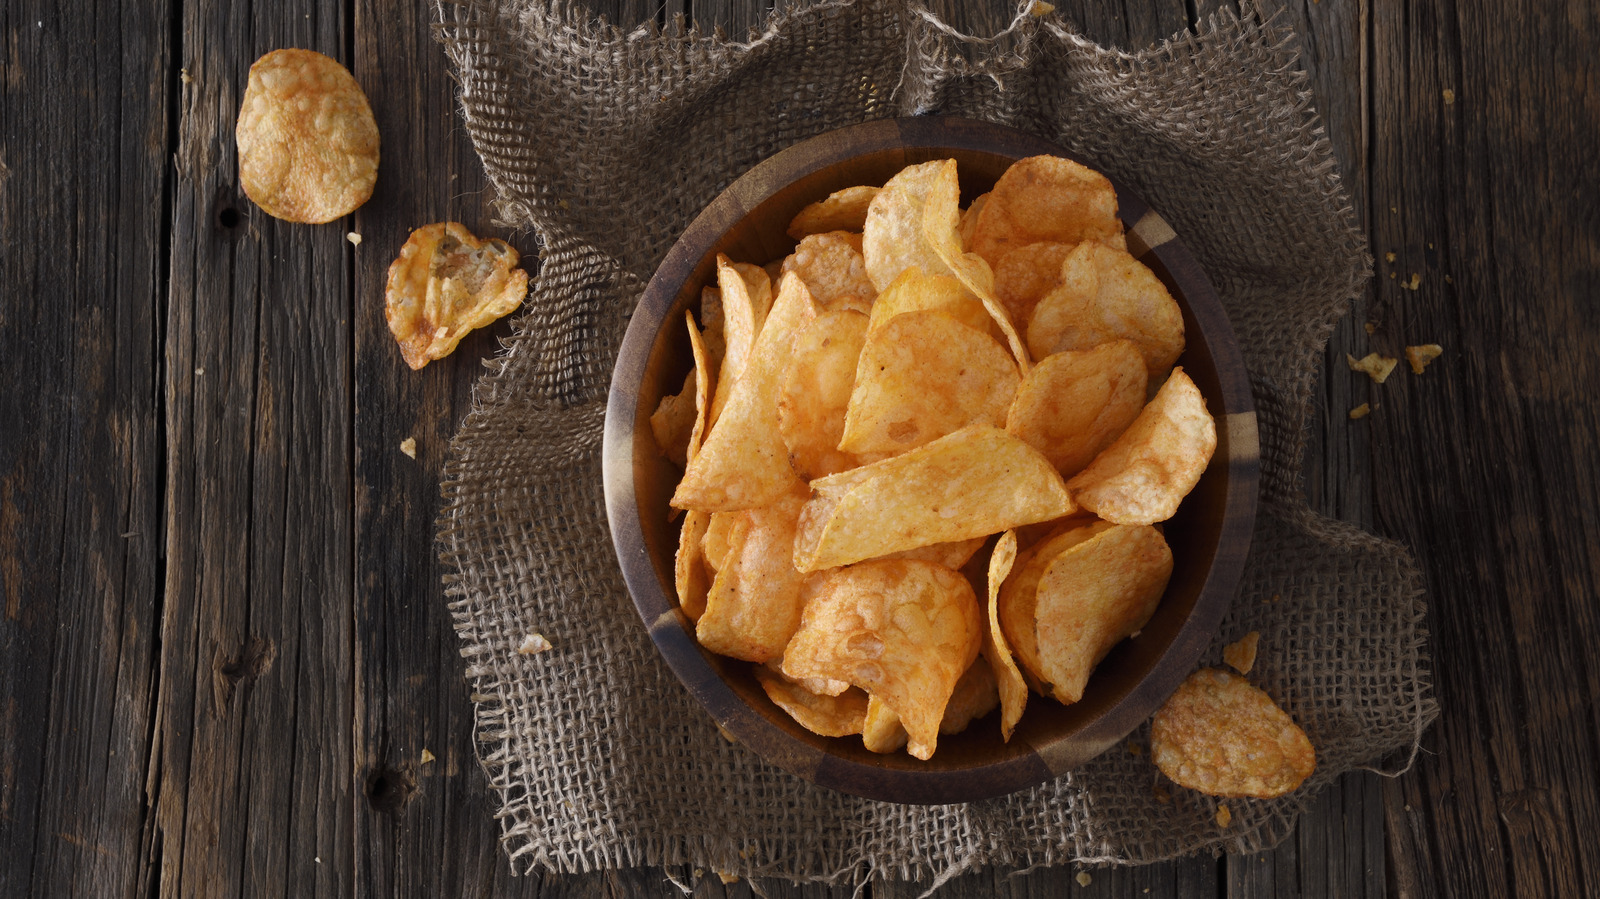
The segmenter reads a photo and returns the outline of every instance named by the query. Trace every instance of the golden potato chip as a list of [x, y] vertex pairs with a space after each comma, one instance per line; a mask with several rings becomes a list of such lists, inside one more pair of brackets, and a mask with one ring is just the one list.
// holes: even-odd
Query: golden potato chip
[[722, 313], [724, 349], [717, 381], [719, 388], [713, 397], [708, 427], [715, 426], [731, 397], [732, 389], [747, 365], [750, 353], [763, 327], [771, 306], [771, 288], [763, 269], [741, 263], [733, 263], [724, 255], [718, 254], [717, 261], [720, 305]]
[[815, 300], [827, 309], [846, 308], [868, 313], [878, 290], [867, 277], [865, 264], [860, 252], [861, 240], [859, 235], [842, 232], [827, 232], [806, 237], [782, 263], [782, 272], [793, 271], [802, 278]]
[[986, 537], [977, 537], [967, 540], [934, 544], [890, 554], [881, 557], [887, 559], [909, 559], [933, 562], [955, 570], [960, 570], [976, 553], [986, 541]]
[[1007, 252], [1019, 246], [1044, 241], [1073, 245], [1086, 240], [1121, 240], [1122, 231], [1114, 188], [1105, 176], [1072, 161], [1050, 156], [1039, 156], [1020, 160], [1012, 165], [996, 183], [975, 224], [971, 250], [994, 265]]
[[812, 496], [802, 513], [795, 545], [795, 566], [803, 571], [815, 571], [929, 545], [985, 536], [1021, 525], [1065, 516], [1074, 508], [1059, 474], [1038, 451], [1001, 430], [985, 425], [973, 425], [899, 456], [812, 481]]
[[713, 287], [703, 287], [701, 294], [701, 320], [702, 336], [710, 365], [709, 372], [719, 372], [725, 351], [724, 328], [724, 318], [720, 290]]
[[854, 454], [838, 448], [845, 429], [846, 416], [856, 376], [857, 365], [867, 333], [868, 317], [849, 309], [821, 313], [795, 341], [778, 396], [778, 427], [789, 452], [789, 461], [805, 481], [858, 466], [860, 462]]
[[738, 520], [741, 513], [736, 511], [710, 512], [710, 518], [702, 539], [702, 549], [705, 560], [712, 570], [718, 571], [725, 567], [733, 525]]
[[1010, 653], [1029, 687], [1043, 695], [1052, 693], [1043, 675], [1044, 667], [1040, 654], [1037, 623], [1038, 587], [1049, 564], [1069, 549], [1113, 527], [1108, 522], [1075, 520], [1061, 526], [1036, 544], [1020, 551], [1012, 567], [1012, 574], [1001, 583], [996, 609], [1002, 634], [1010, 649]]
[[1315, 770], [1315, 751], [1302, 729], [1263, 692], [1242, 678], [1217, 669], [1201, 669], [1190, 676], [1155, 714], [1151, 726], [1151, 757], [1161, 772], [1178, 784], [1213, 796], [1273, 798], [1295, 790]]
[[968, 208], [962, 211], [958, 224], [958, 234], [961, 239], [962, 250], [969, 253], [972, 249], [972, 240], [978, 217], [990, 194], [986, 193], [975, 198]]
[[816, 317], [815, 305], [798, 277], [789, 274], [783, 278], [778, 297], [750, 355], [750, 364], [728, 391], [730, 396], [722, 418], [713, 425], [699, 453], [691, 459], [670, 503], [677, 508], [698, 508], [714, 511], [758, 508], [774, 502], [803, 485], [793, 471], [777, 422], [777, 396], [795, 337]]
[[1055, 353], [1038, 362], [1021, 384], [1006, 417], [1006, 430], [1041, 451], [1066, 478], [1078, 473], [1130, 426], [1143, 408], [1147, 389], [1147, 376], [1143, 359], [1130, 341], [1118, 340], [1087, 351]]
[[680, 607], [691, 620], [698, 621], [704, 611], [711, 580], [705, 564], [703, 541], [712, 513], [691, 509], [685, 516], [680, 534], [680, 543], [675, 559], [675, 584]]
[[759, 663], [780, 656], [799, 623], [803, 604], [802, 584], [806, 577], [794, 569], [792, 558], [796, 522], [805, 496], [796, 492], [765, 508], [744, 511], [731, 527], [725, 564], [718, 570], [707, 597], [705, 611], [697, 620], [696, 634], [701, 646], [720, 654]]
[[924, 761], [933, 755], [945, 709], [956, 684], [979, 653], [982, 631], [976, 599], [969, 584], [960, 574], [933, 563], [903, 560], [875, 560], [828, 573], [804, 609], [800, 625], [784, 652], [782, 671], [791, 678], [828, 677], [851, 682], [895, 712], [908, 734], [908, 752]]
[[347, 215], [365, 203], [373, 191], [379, 159], [379, 135], [367, 98], [347, 69], [324, 54], [302, 49], [280, 49], [265, 54], [251, 66], [236, 126], [240, 184], [250, 198], [268, 214], [288, 221], [319, 224]]
[[1251, 631], [1241, 639], [1225, 646], [1223, 652], [1224, 662], [1242, 675], [1248, 675], [1253, 667], [1257, 654], [1260, 635], [1258, 631]]
[[1092, 672], [1113, 646], [1144, 627], [1158, 606], [1173, 568], [1173, 556], [1159, 531], [1149, 526], [1111, 526], [1064, 550], [1047, 564], [1036, 588], [1035, 621], [1040, 681], [1058, 701], [1067, 704], [1079, 701]]
[[987, 659], [980, 657], [972, 663], [958, 681], [945, 708], [939, 731], [941, 735], [950, 735], [962, 732], [974, 721], [988, 714], [999, 705], [999, 694], [995, 674]]
[[1017, 557], [1017, 541], [1015, 532], [1008, 530], [1000, 537], [991, 556], [987, 574], [987, 602], [988, 626], [986, 630], [984, 652], [990, 663], [997, 681], [997, 690], [1002, 712], [1001, 724], [1003, 738], [1007, 743], [1026, 706], [1028, 687], [1012, 655], [1010, 647], [1001, 626], [998, 603], [1001, 586], [1007, 578]]
[[479, 240], [458, 222], [429, 224], [413, 231], [388, 270], [385, 298], [386, 320], [407, 364], [415, 370], [451, 353], [465, 335], [517, 309], [527, 294], [528, 274], [517, 267], [520, 257], [516, 250], [499, 239]]
[[861, 733], [868, 705], [867, 695], [859, 689], [850, 688], [836, 696], [819, 695], [773, 671], [769, 666], [764, 665], [754, 668], [755, 675], [769, 698], [803, 727], [812, 732], [827, 737], [842, 737]]
[[1358, 360], [1346, 353], [1347, 365], [1351, 371], [1363, 372], [1369, 376], [1373, 382], [1380, 384], [1384, 383], [1389, 375], [1393, 372], [1398, 362], [1396, 358], [1384, 357], [1374, 352]]
[[650, 415], [649, 423], [658, 448], [667, 458], [679, 465], [686, 464], [690, 435], [696, 421], [695, 408], [696, 372], [691, 370], [687, 375], [681, 393], [663, 396], [655, 412]]
[[869, 336], [901, 314], [918, 311], [934, 311], [942, 313], [981, 333], [990, 333], [994, 322], [982, 302], [958, 280], [950, 275], [928, 275], [917, 267], [906, 270], [879, 295], [872, 305], [868, 328]]
[[694, 419], [685, 453], [685, 463], [698, 454], [708, 422], [711, 397], [714, 390], [714, 376], [709, 352], [691, 314], [686, 310], [685, 315], [694, 363], [695, 390]]
[[882, 754], [895, 752], [906, 744], [908, 735], [898, 716], [883, 700], [876, 697], [870, 697], [863, 724], [862, 734], [865, 747], [870, 751]]
[[870, 204], [879, 191], [878, 187], [866, 186], [855, 186], [833, 192], [826, 199], [810, 204], [794, 217], [787, 231], [788, 235], [799, 242], [809, 235], [835, 231], [859, 232], [864, 229]]
[[996, 340], [939, 312], [921, 311], [899, 314], [867, 338], [860, 355], [839, 448], [852, 453], [900, 452], [920, 446], [974, 423], [1002, 426], [1021, 377], [1011, 356]]
[[996, 296], [1006, 308], [1013, 322], [1024, 323], [1029, 321], [1038, 302], [1061, 282], [1061, 265], [1076, 245], [1048, 242], [1039, 242], [1016, 247], [1003, 255], [993, 266]]
[[945, 274], [949, 271], [923, 236], [923, 211], [930, 192], [944, 187], [949, 181], [940, 177], [948, 164], [953, 170], [954, 160], [940, 160], [907, 167], [891, 178], [871, 201], [863, 232], [863, 253], [869, 278], [879, 291], [885, 290], [906, 268], [921, 268], [926, 274]]
[[1217, 445], [1216, 423], [1206, 409], [1204, 396], [1179, 366], [1133, 423], [1083, 470], [1067, 482], [1075, 503], [1105, 520], [1121, 524], [1150, 524], [1169, 519], [1203, 474]]
[[1076, 246], [1061, 265], [1061, 283], [1038, 302], [1026, 330], [1028, 347], [1036, 359], [1064, 350], [1085, 350], [1120, 337], [1133, 341], [1144, 357], [1149, 378], [1158, 380], [1176, 361], [1185, 347], [1184, 326], [1180, 308], [1154, 273], [1124, 251], [1088, 240]]
[[1405, 356], [1414, 374], [1422, 374], [1427, 365], [1442, 354], [1442, 347], [1437, 344], [1425, 344], [1427, 345], [1409, 346], [1405, 347]]

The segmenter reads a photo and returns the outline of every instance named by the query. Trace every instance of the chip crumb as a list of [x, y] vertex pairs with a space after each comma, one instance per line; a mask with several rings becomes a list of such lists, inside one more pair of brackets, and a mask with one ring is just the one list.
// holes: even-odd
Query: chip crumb
[[1346, 353], [1347, 363], [1351, 371], [1367, 373], [1374, 383], [1383, 384], [1398, 363], [1396, 358], [1384, 357], [1374, 352], [1358, 360]]
[[1260, 635], [1258, 631], [1251, 631], [1241, 639], [1226, 646], [1223, 651], [1224, 662], [1242, 674], [1247, 674], [1252, 670], [1256, 657]]
[[1355, 407], [1349, 411], [1348, 415], [1351, 420], [1355, 420], [1363, 418], [1370, 414], [1371, 408], [1369, 403], [1365, 402]]
[[1390, 209], [1391, 213], [1398, 214], [1399, 211], [1397, 206], [1391, 206]]
[[1396, 253], [1391, 251], [1385, 254], [1385, 261], [1389, 263], [1393, 263], [1396, 261], [1397, 257]]
[[1453, 278], [1449, 275], [1445, 275], [1444, 278], [1445, 283], [1449, 284], [1453, 284]]
[[567, 199], [562, 199], [557, 202], [558, 207], [564, 210], [570, 209], [570, 203]]
[[1131, 755], [1140, 756], [1143, 754], [1143, 748], [1136, 740], [1129, 740], [1126, 745], [1126, 749]]
[[415, 460], [417, 453], [417, 444], [414, 437], [406, 437], [399, 445], [400, 451], [409, 457]]
[[1421, 273], [1412, 273], [1408, 280], [1400, 284], [1400, 288], [1414, 291], [1419, 289], [1422, 279]]
[[1427, 365], [1442, 354], [1442, 347], [1437, 344], [1425, 344], [1427, 345], [1409, 346], [1405, 348], [1406, 358], [1414, 374], [1422, 374]]
[[728, 742], [735, 745], [739, 745], [739, 742], [734, 735], [719, 723], [716, 724], [717, 728], [722, 737]]
[[1075, 878], [1078, 884], [1083, 887], [1087, 887], [1092, 882], [1092, 878], [1088, 872], [1080, 871]]
[[1431, 250], [1435, 248], [1435, 246], [1433, 242], [1428, 242], [1427, 245], [1427, 249]]
[[1281, 594], [1275, 593], [1271, 598], [1270, 602], [1275, 603], [1281, 601]]
[[1029, 9], [1029, 14], [1037, 18], [1042, 17], [1056, 10], [1054, 5], [1040, 0], [1034, 0]]
[[425, 765], [435, 761], [436, 757], [428, 749], [424, 748], [421, 752], [420, 761], [420, 765]]
[[186, 68], [180, 68], [180, 79], [183, 84], [187, 85], [193, 83], [195, 79], [190, 74]]
[[1171, 800], [1170, 792], [1163, 786], [1159, 785], [1153, 787], [1153, 795], [1157, 802], [1161, 804], [1169, 804]]
[[718, 870], [716, 872], [723, 885], [726, 885], [738, 882], [741, 878], [737, 875]]
[[1230, 826], [1232, 818], [1231, 812], [1226, 804], [1219, 804], [1216, 813], [1215, 820], [1219, 827], [1226, 828]]
[[1373, 322], [1366, 322], [1363, 327], [1368, 336], [1374, 334], [1377, 329], [1377, 324]]
[[1454, 90], [1448, 88], [1444, 88], [1441, 93], [1445, 105], [1452, 105], [1456, 99], [1456, 95]]
[[1389, 277], [1392, 279], [1397, 279], [1397, 273], [1393, 272], [1391, 272]]
[[347, 233], [346, 238], [352, 245], [359, 246], [363, 239], [360, 233], [354, 231]]
[[532, 655], [547, 651], [553, 648], [552, 644], [541, 634], [537, 633], [528, 634], [516, 651], [521, 654]]

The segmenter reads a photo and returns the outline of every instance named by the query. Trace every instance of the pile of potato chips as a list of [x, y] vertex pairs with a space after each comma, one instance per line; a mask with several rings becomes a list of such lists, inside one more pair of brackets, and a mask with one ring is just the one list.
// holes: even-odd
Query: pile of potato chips
[[1065, 704], [1080, 700], [1094, 668], [1113, 646], [1142, 628], [1161, 601], [1174, 562], [1160, 528], [1203, 474], [1216, 446], [1216, 427], [1200, 392], [1176, 362], [1186, 345], [1181, 310], [1154, 273], [1127, 253], [1114, 190], [1105, 176], [1062, 158], [1021, 159], [964, 210], [954, 160], [908, 166], [881, 186], [848, 187], [806, 208], [790, 224], [794, 253], [764, 266], [717, 258], [717, 286], [704, 288], [699, 317], [686, 316], [695, 364], [678, 394], [664, 398], [650, 423], [663, 453], [686, 467], [671, 504], [685, 511], [676, 563], [678, 598], [705, 649], [753, 663], [768, 696], [804, 727], [828, 737], [860, 735], [868, 749], [931, 758], [939, 739], [1000, 707], [1002, 733], [1008, 740], [1032, 691]]

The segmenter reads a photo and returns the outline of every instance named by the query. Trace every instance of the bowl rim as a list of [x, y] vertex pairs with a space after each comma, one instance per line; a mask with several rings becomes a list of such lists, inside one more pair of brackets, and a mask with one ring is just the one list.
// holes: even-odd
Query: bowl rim
[[1252, 537], [1259, 478], [1259, 442], [1249, 381], [1232, 327], [1211, 282], [1171, 227], [1123, 184], [1112, 177], [1132, 256], [1157, 258], [1182, 290], [1178, 301], [1198, 323], [1218, 375], [1219, 428], [1219, 451], [1211, 463], [1226, 461], [1226, 493], [1215, 553], [1190, 613], [1152, 666], [1123, 696], [1071, 734], [1010, 758], [961, 769], [873, 765], [831, 754], [790, 734], [756, 711], [714, 670], [694, 636], [694, 625], [678, 608], [675, 591], [664, 589], [646, 544], [634, 478], [641, 384], [656, 341], [684, 285], [696, 267], [745, 215], [783, 188], [848, 156], [899, 150], [983, 152], [1021, 158], [1045, 154], [1074, 158], [1063, 148], [1045, 138], [992, 123], [954, 117], [926, 116], [879, 120], [825, 132], [778, 152], [740, 176], [695, 218], [663, 258], [639, 299], [618, 353], [605, 414], [602, 465], [607, 513], [615, 550], [629, 593], [654, 645], [670, 668], [725, 734], [786, 771], [820, 786], [875, 800], [912, 804], [963, 802], [1010, 794], [1064, 774], [1116, 744], [1147, 719], [1197, 665], [1233, 599]]

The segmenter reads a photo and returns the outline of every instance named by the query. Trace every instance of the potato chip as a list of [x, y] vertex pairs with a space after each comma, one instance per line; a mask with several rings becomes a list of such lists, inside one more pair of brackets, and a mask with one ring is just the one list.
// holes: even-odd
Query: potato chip
[[695, 407], [696, 371], [689, 371], [682, 389], [678, 394], [663, 396], [655, 412], [650, 415], [649, 423], [658, 448], [666, 457], [680, 466], [686, 464], [688, 446], [691, 432], [696, 422]]
[[986, 541], [986, 537], [976, 537], [968, 540], [934, 544], [890, 554], [881, 557], [887, 559], [909, 559], [933, 562], [958, 571], [973, 557]]
[[899, 456], [813, 481], [812, 494], [802, 513], [795, 544], [795, 564], [801, 571], [815, 571], [929, 545], [985, 536], [1021, 525], [1065, 516], [1074, 509], [1059, 474], [1038, 451], [1001, 430], [985, 425], [974, 425]]
[[945, 708], [939, 729], [940, 735], [950, 735], [962, 732], [974, 721], [990, 713], [999, 705], [999, 694], [995, 674], [987, 659], [979, 657], [968, 668], [958, 681]]
[[1049, 242], [1039, 242], [1016, 247], [1005, 254], [994, 264], [993, 269], [996, 296], [1006, 308], [1013, 322], [1024, 323], [1029, 321], [1038, 302], [1061, 282], [1061, 265], [1076, 245]]
[[923, 211], [930, 192], [943, 187], [949, 182], [940, 176], [948, 164], [953, 170], [954, 160], [938, 160], [907, 167], [891, 178], [871, 201], [863, 233], [863, 253], [869, 278], [879, 291], [885, 290], [906, 268], [921, 268], [926, 274], [945, 274], [949, 271], [923, 236]]
[[945, 314], [981, 333], [992, 333], [993, 321], [983, 303], [958, 280], [950, 275], [928, 275], [917, 267], [906, 270], [878, 295], [872, 306], [868, 328], [869, 336], [901, 314], [918, 311], [935, 311]]
[[1087, 240], [1121, 240], [1122, 224], [1117, 215], [1117, 200], [1111, 182], [1103, 175], [1069, 160], [1048, 156], [1038, 156], [1017, 161], [997, 181], [973, 228], [972, 251], [994, 265], [1004, 254], [1017, 247], [1043, 241], [1072, 244]]
[[413, 231], [388, 270], [384, 314], [406, 362], [414, 370], [451, 353], [467, 333], [491, 323], [519, 307], [527, 292], [528, 274], [517, 267], [520, 257], [517, 251], [499, 239], [479, 240], [458, 222], [429, 224]]
[[724, 317], [720, 290], [712, 287], [703, 287], [701, 294], [701, 332], [710, 365], [708, 371], [719, 372], [726, 348], [724, 336]]
[[1159, 379], [1177, 360], [1185, 346], [1182, 312], [1160, 280], [1144, 265], [1125, 252], [1088, 240], [1075, 247], [1062, 264], [1061, 283], [1038, 302], [1027, 328], [1027, 346], [1036, 359], [1064, 350], [1085, 350], [1120, 337], [1133, 341], [1143, 355], [1150, 379]]
[[812, 732], [827, 737], [841, 737], [860, 734], [866, 717], [868, 702], [867, 695], [859, 689], [851, 688], [836, 696], [819, 695], [788, 679], [764, 664], [754, 669], [755, 676], [770, 699], [803, 727]]
[[801, 592], [804, 575], [794, 569], [792, 558], [795, 524], [804, 501], [803, 492], [785, 496], [769, 507], [741, 512], [729, 534], [727, 555], [710, 588], [704, 612], [697, 621], [696, 634], [701, 646], [720, 654], [759, 663], [780, 656], [799, 623], [804, 599]]
[[702, 539], [703, 556], [712, 570], [719, 571], [725, 566], [733, 525], [738, 519], [741, 513], [736, 511], [712, 512]]
[[1058, 528], [1038, 543], [1019, 552], [1012, 568], [1012, 573], [1001, 585], [997, 603], [997, 612], [1003, 636], [1007, 642], [1015, 662], [1029, 687], [1043, 695], [1052, 695], [1043, 675], [1044, 665], [1040, 657], [1037, 622], [1038, 587], [1049, 564], [1070, 548], [1086, 541], [1112, 527], [1108, 522], [1091, 521], [1073, 522]]
[[1239, 640], [1225, 646], [1223, 652], [1224, 662], [1242, 675], [1248, 675], [1253, 667], [1256, 659], [1260, 635], [1258, 631], [1251, 631]]
[[907, 743], [908, 735], [898, 716], [881, 698], [870, 697], [862, 728], [863, 742], [868, 751], [884, 754], [895, 752]]
[[794, 217], [787, 230], [788, 235], [799, 242], [809, 235], [835, 231], [859, 232], [864, 229], [870, 204], [879, 191], [878, 187], [866, 186], [855, 186], [833, 192], [826, 199], [810, 204]]
[[1315, 769], [1315, 751], [1303, 730], [1265, 693], [1242, 678], [1217, 669], [1201, 669], [1190, 676], [1155, 714], [1151, 726], [1151, 757], [1161, 772], [1178, 784], [1213, 796], [1273, 798], [1297, 789]]
[[685, 463], [697, 455], [702, 444], [705, 430], [708, 426], [710, 403], [715, 384], [710, 355], [701, 333], [695, 324], [692, 314], [686, 311], [685, 316], [694, 364], [695, 390], [694, 419], [685, 453]]
[[1105, 520], [1121, 524], [1150, 524], [1169, 519], [1204, 472], [1217, 445], [1216, 423], [1206, 409], [1204, 397], [1181, 367], [1177, 368], [1128, 429], [1094, 459], [1090, 465], [1067, 482], [1075, 503]]
[[674, 507], [720, 511], [756, 508], [768, 505], [802, 485], [788, 461], [788, 451], [777, 425], [777, 396], [795, 337], [816, 316], [815, 306], [800, 279], [790, 274], [783, 279], [778, 297], [752, 351], [750, 364], [729, 390], [722, 381], [730, 396], [722, 418], [714, 424], [699, 453], [690, 461], [671, 501]]
[[972, 240], [978, 217], [990, 194], [986, 193], [975, 198], [968, 208], [962, 211], [958, 224], [958, 234], [961, 239], [962, 250], [969, 253], [972, 249]]
[[1427, 365], [1442, 354], [1443, 350], [1439, 344], [1425, 344], [1427, 345], [1409, 346], [1405, 347], [1405, 356], [1414, 374], [1422, 374]]
[[706, 600], [711, 584], [710, 574], [707, 570], [704, 552], [704, 537], [713, 513], [696, 510], [691, 510], [685, 515], [680, 534], [680, 543], [675, 559], [675, 585], [680, 607], [691, 620], [698, 621], [705, 610]]
[[934, 753], [945, 708], [958, 681], [979, 653], [982, 632], [977, 603], [969, 583], [960, 574], [930, 562], [879, 559], [829, 573], [806, 605], [799, 628], [784, 653], [782, 670], [788, 677], [828, 677], [851, 682], [895, 712], [909, 735], [908, 752], [925, 761]]
[[1063, 551], [1047, 564], [1036, 590], [1035, 623], [1040, 681], [1058, 701], [1067, 704], [1079, 701], [1092, 672], [1113, 646], [1144, 627], [1158, 606], [1173, 568], [1173, 556], [1159, 531], [1150, 526], [1110, 526]]
[[854, 454], [838, 448], [845, 429], [846, 414], [854, 385], [858, 360], [867, 334], [868, 317], [851, 309], [822, 312], [795, 341], [778, 396], [778, 427], [789, 452], [789, 460], [800, 477], [809, 480], [858, 466], [860, 462]]
[[1041, 451], [1065, 477], [1071, 477], [1084, 468], [1135, 421], [1145, 403], [1147, 378], [1143, 359], [1130, 341], [1119, 340], [1085, 351], [1056, 353], [1040, 361], [1021, 383], [1006, 418], [1006, 430]]
[[723, 318], [724, 351], [717, 382], [721, 387], [713, 397], [708, 428], [716, 424], [731, 397], [733, 387], [742, 374], [771, 307], [771, 287], [764, 270], [741, 263], [733, 263], [724, 255], [718, 253], [717, 262], [720, 304]]
[[846, 308], [868, 313], [878, 290], [867, 277], [865, 264], [860, 252], [861, 236], [842, 232], [827, 232], [806, 237], [783, 263], [782, 272], [793, 271], [802, 278], [815, 300], [825, 308], [832, 309]]
[[368, 100], [348, 70], [324, 54], [302, 49], [280, 49], [265, 54], [251, 66], [236, 126], [240, 184], [250, 198], [268, 214], [287, 221], [320, 224], [351, 213], [367, 201], [373, 192], [379, 160], [379, 135]]
[[1001, 724], [1003, 739], [1008, 742], [1025, 708], [1028, 695], [1028, 687], [1012, 655], [1010, 647], [1001, 626], [998, 603], [1001, 586], [1007, 578], [1017, 557], [1017, 541], [1015, 532], [1007, 530], [998, 541], [990, 558], [987, 575], [987, 602], [988, 626], [986, 630], [984, 652], [990, 663], [997, 681], [997, 690], [1002, 712]]
[[994, 339], [939, 312], [923, 311], [899, 314], [867, 338], [861, 352], [839, 447], [852, 453], [903, 452], [975, 423], [1003, 426], [1020, 379], [1013, 357]]
[[1374, 383], [1382, 384], [1397, 366], [1398, 360], [1391, 357], [1384, 357], [1373, 351], [1358, 361], [1352, 355], [1346, 354], [1347, 365], [1351, 371], [1362, 372], [1368, 375]]

